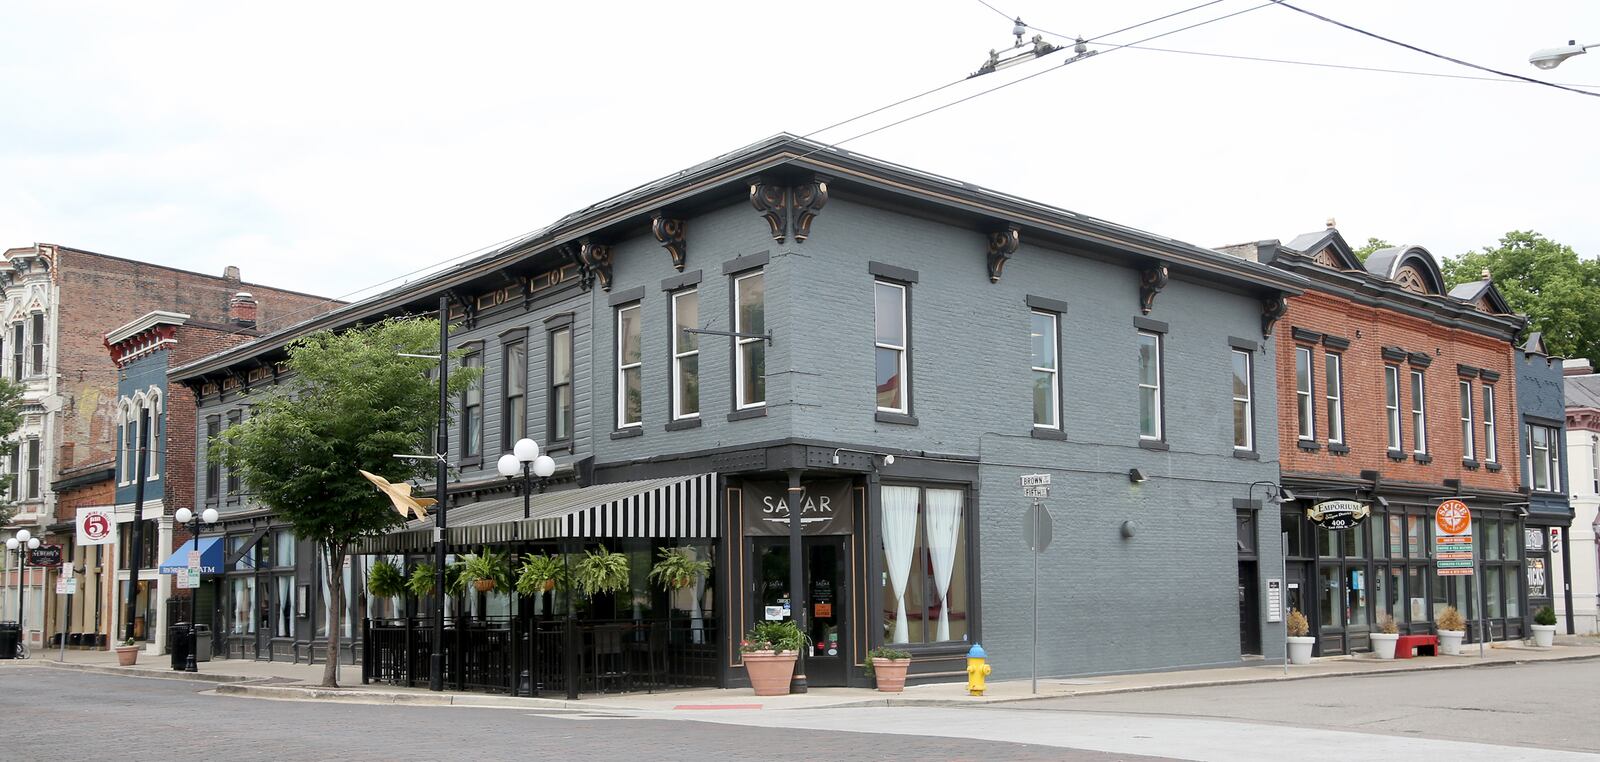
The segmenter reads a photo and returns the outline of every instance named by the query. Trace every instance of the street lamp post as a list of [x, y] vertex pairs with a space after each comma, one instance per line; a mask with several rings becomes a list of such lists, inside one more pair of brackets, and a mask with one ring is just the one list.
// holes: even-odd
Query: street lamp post
[[[187, 525], [194, 545], [195, 551], [199, 552], [199, 528], [202, 521], [208, 525], [215, 524], [219, 517], [217, 509], [208, 507], [198, 515], [185, 506], [175, 512], [174, 519], [180, 524]], [[197, 645], [197, 604], [198, 588], [190, 588], [189, 646], [184, 668], [186, 672], [198, 672], [196, 655]]]
[[[1295, 500], [1295, 495], [1289, 490], [1279, 484], [1269, 481], [1258, 481], [1250, 484], [1247, 490], [1247, 502], [1253, 503], [1253, 490], [1258, 486], [1263, 486], [1269, 504], [1276, 505]], [[1287, 533], [1280, 533], [1280, 557], [1283, 580], [1281, 584], [1286, 586], [1288, 581], [1287, 571], [1289, 550]], [[1288, 673], [1289, 656], [1288, 649], [1288, 610], [1282, 610], [1281, 615], [1284, 632], [1284, 648], [1283, 667], [1284, 675]], [[1281, 593], [1284, 609], [1287, 605], [1287, 591], [1285, 588]]]
[[[542, 492], [543, 481], [554, 473], [556, 465], [552, 458], [541, 453], [538, 443], [528, 438], [522, 438], [514, 443], [512, 451], [501, 456], [497, 462], [497, 472], [509, 481], [518, 479], [520, 469], [520, 482], [517, 486], [523, 497], [524, 519], [531, 518], [531, 498], [536, 476]], [[539, 695], [539, 686], [523, 670], [522, 678], [535, 696]], [[576, 699], [575, 682], [568, 687], [569, 699]], [[568, 634], [572, 632], [570, 615], [566, 623]], [[569, 650], [567, 660], [571, 663], [573, 652]], [[572, 639], [568, 637], [567, 648], [572, 648]]]
[[13, 538], [7, 538], [6, 545], [7, 549], [16, 552], [18, 557], [18, 611], [19, 643], [25, 643], [24, 611], [25, 587], [25, 575], [27, 563], [27, 551], [40, 548], [40, 540], [32, 535], [28, 529], [20, 529]]

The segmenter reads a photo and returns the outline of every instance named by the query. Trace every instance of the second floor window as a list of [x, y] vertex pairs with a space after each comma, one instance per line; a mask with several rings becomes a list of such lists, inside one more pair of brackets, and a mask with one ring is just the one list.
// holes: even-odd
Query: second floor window
[[616, 425], [618, 429], [640, 426], [642, 422], [642, 361], [640, 307], [637, 303], [617, 309], [617, 380], [616, 384], [617, 396]]
[[1254, 449], [1253, 435], [1252, 372], [1252, 356], [1247, 350], [1232, 350], [1232, 372], [1234, 449], [1248, 451]]
[[1035, 427], [1056, 429], [1060, 427], [1058, 404], [1059, 397], [1058, 346], [1058, 316], [1054, 313], [1034, 310], [1031, 314], [1031, 343], [1033, 387], [1033, 421]]
[[31, 373], [36, 376], [46, 372], [45, 362], [45, 316], [41, 313], [34, 313], [31, 317]]
[[766, 332], [764, 316], [764, 273], [759, 271], [734, 279], [734, 289], [736, 302], [734, 331], [743, 335], [735, 339], [736, 353], [737, 407], [741, 409], [758, 407], [765, 404], [765, 339], [753, 337]]
[[1141, 331], [1137, 334], [1139, 354], [1139, 391], [1140, 439], [1157, 440], [1163, 439], [1162, 370], [1161, 335], [1153, 332]]
[[549, 437], [552, 442], [572, 440], [574, 423], [573, 390], [573, 352], [571, 328], [560, 328], [549, 333], [550, 380]]
[[25, 328], [22, 322], [17, 322], [12, 329], [12, 378], [19, 381], [24, 378], [24, 361], [25, 353], [24, 334]]
[[1459, 381], [1460, 420], [1464, 459], [1475, 459], [1476, 454], [1475, 439], [1476, 429], [1473, 411], [1473, 403], [1472, 384], [1467, 381]]
[[23, 477], [21, 473], [21, 450], [20, 446], [11, 450], [9, 457], [9, 473], [12, 477], [9, 489], [9, 499], [14, 500], [18, 499], [22, 485]]
[[[482, 383], [480, 374], [480, 380], [467, 388], [462, 397], [461, 440], [463, 458], [481, 457], [482, 452], [483, 422], [483, 406]], [[481, 369], [483, 365], [482, 353], [474, 352], [463, 357], [462, 362], [463, 368]]]
[[875, 335], [876, 403], [878, 411], [904, 413], [909, 412], [909, 393], [907, 351], [906, 302], [906, 286], [894, 283], [875, 281]]
[[1482, 387], [1483, 401], [1484, 456], [1485, 462], [1492, 463], [1498, 462], [1496, 427], [1495, 394], [1493, 386], [1486, 384]]
[[509, 451], [517, 441], [527, 436], [527, 413], [526, 404], [527, 370], [526, 344], [521, 341], [504, 345], [503, 354], [504, 396], [502, 408], [503, 446]]
[[682, 419], [699, 417], [698, 335], [686, 331], [698, 328], [698, 292], [692, 288], [672, 294], [672, 305], [674, 330], [672, 336], [673, 376], [673, 419]]
[[1342, 386], [1342, 357], [1338, 353], [1325, 353], [1325, 387], [1324, 391], [1327, 417], [1327, 441], [1331, 444], [1344, 442], [1343, 431]]
[[1402, 444], [1399, 379], [1399, 369], [1395, 366], [1385, 366], [1384, 371], [1386, 424], [1388, 449], [1397, 452], [1401, 450]]
[[33, 499], [40, 497], [41, 456], [40, 449], [40, 440], [36, 438], [27, 440], [27, 473], [26, 498]]
[[[236, 500], [241, 490], [241, 482], [240, 477], [236, 469], [230, 468], [227, 473], [226, 488], [227, 494], [230, 500]], [[228, 413], [228, 427], [231, 428], [239, 425], [242, 421], [242, 411], [235, 410]]]
[[1420, 454], [1427, 453], [1424, 373], [1414, 369], [1410, 374], [1411, 382], [1411, 411], [1412, 415], [1414, 452]]
[[1300, 440], [1315, 440], [1315, 433], [1313, 391], [1313, 368], [1311, 349], [1304, 347], [1295, 347], [1295, 372], [1298, 436]]
[[1524, 461], [1527, 484], [1532, 490], [1546, 492], [1560, 492], [1560, 448], [1559, 429], [1540, 425], [1526, 424], [1524, 434]]
[[[218, 460], [208, 456], [206, 465], [205, 478], [205, 496], [208, 502], [218, 500], [221, 472], [221, 466]], [[221, 422], [218, 416], [209, 416], [206, 422], [206, 446], [221, 436]]]

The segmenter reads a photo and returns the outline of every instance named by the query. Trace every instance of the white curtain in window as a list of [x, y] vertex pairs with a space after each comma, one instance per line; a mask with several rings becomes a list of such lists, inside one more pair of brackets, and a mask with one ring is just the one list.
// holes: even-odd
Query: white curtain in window
[[904, 599], [916, 541], [918, 488], [885, 486], [881, 488], [882, 538], [889, 577], [896, 603], [896, 617], [891, 643], [904, 643], [909, 641], [906, 609]]
[[940, 610], [937, 628], [937, 641], [949, 641], [949, 605], [948, 596], [957, 547], [957, 540], [960, 529], [963, 494], [958, 490], [937, 490], [931, 489], [927, 491], [926, 522], [927, 541], [940, 603]]

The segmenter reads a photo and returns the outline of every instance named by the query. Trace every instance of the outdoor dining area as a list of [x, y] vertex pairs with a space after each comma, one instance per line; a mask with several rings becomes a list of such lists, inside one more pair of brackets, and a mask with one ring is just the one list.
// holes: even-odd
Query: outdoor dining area
[[[452, 507], [444, 537], [446, 556], [443, 590], [437, 590], [432, 518], [414, 520], [401, 529], [367, 541], [361, 551], [373, 559], [366, 565], [367, 615], [361, 622], [362, 682], [428, 687], [437, 650], [444, 689], [573, 698], [586, 694], [657, 690], [716, 685], [719, 679], [714, 575], [719, 518], [713, 473], [620, 483]], [[445, 612], [436, 628], [433, 612]]]

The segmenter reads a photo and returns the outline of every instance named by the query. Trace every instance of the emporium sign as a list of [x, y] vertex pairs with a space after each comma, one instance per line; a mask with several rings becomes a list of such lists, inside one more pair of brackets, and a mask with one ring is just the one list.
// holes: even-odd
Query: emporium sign
[[1308, 519], [1323, 529], [1336, 531], [1351, 529], [1361, 524], [1370, 514], [1370, 507], [1353, 500], [1328, 500], [1317, 503], [1306, 509]]

